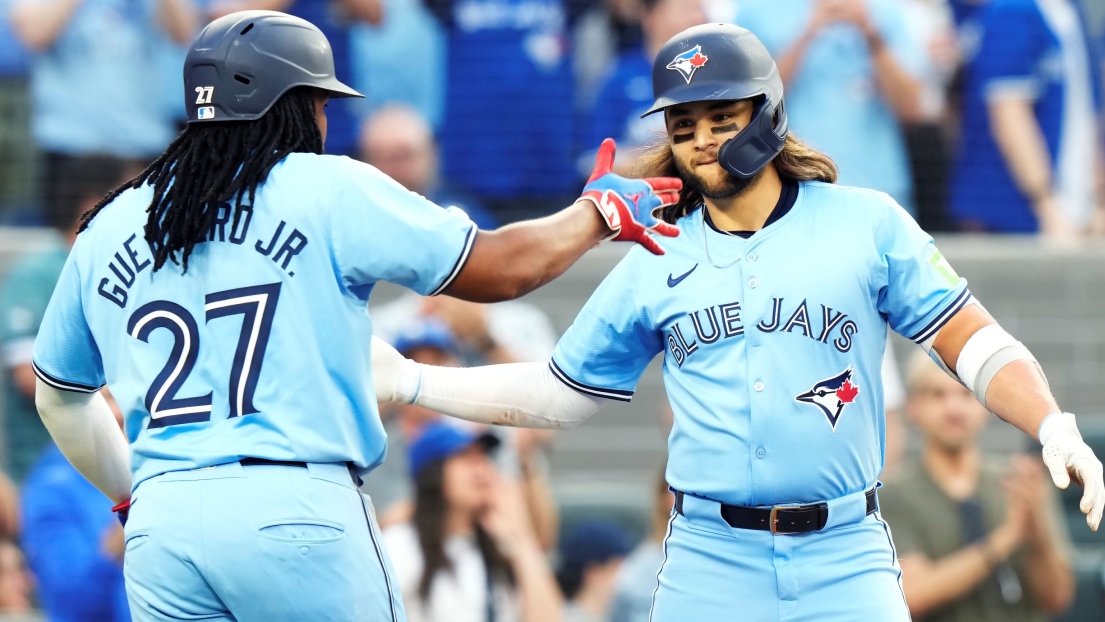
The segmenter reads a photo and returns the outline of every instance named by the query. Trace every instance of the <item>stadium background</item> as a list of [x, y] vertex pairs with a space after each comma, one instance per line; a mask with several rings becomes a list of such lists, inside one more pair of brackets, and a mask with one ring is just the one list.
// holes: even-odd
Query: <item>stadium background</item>
[[[328, 25], [338, 63], [369, 99], [332, 103], [328, 150], [356, 156], [358, 125], [375, 109], [397, 101], [414, 108], [427, 122], [442, 146], [442, 176], [459, 197], [482, 206], [491, 219], [501, 222], [542, 214], [571, 201], [593, 147], [590, 129], [603, 104], [598, 87], [620, 54], [640, 47], [641, 37], [631, 0], [552, 2], [562, 25], [524, 42], [461, 36], [474, 30], [465, 20], [493, 19], [494, 11], [454, 12], [454, 2], [383, 0], [383, 22], [373, 26], [322, 0], [298, 0], [295, 12]], [[1079, 414], [1084, 434], [1099, 456], [1105, 455], [1105, 238], [1056, 240], [1034, 234], [1006, 235], [963, 233], [947, 209], [948, 179], [957, 165], [954, 139], [962, 131], [958, 106], [964, 89], [961, 67], [929, 82], [943, 101], [934, 114], [900, 125], [910, 151], [915, 215], [923, 226], [936, 233], [942, 252], [994, 316], [1037, 355], [1062, 406]], [[652, 479], [664, 458], [664, 395], [655, 361], [630, 405], [613, 404], [578, 429], [557, 435], [550, 455], [552, 483], [564, 527], [585, 517], [602, 516], [620, 522], [639, 538], [647, 528]], [[29, 86], [35, 68], [36, 54], [21, 48], [5, 19], [13, 0], [0, 0], [0, 283], [20, 258], [57, 243], [56, 234], [45, 227], [47, 158], [29, 130], [35, 102]], [[1063, 620], [1105, 620], [1105, 536], [1090, 532], [1077, 509], [1077, 495], [1063, 494], [1066, 519], [1076, 547], [1077, 599]], [[563, 331], [599, 281], [626, 250], [609, 244], [590, 253], [563, 277], [524, 299], [546, 313], [557, 331]], [[162, 99], [167, 109], [179, 112], [181, 49], [167, 41], [157, 49], [160, 80], [135, 96]], [[1024, 436], [995, 420], [984, 435], [984, 447], [999, 455], [1028, 449]], [[514, 74], [511, 50], [528, 45], [533, 57], [558, 66], [555, 75]], [[1105, 34], [1105, 0], [1085, 0], [1083, 10], [1091, 38]], [[739, 1], [712, 0], [702, 6], [706, 17], [739, 19]], [[921, 5], [937, 13], [952, 13], [964, 3], [936, 0], [901, 0], [902, 5]], [[915, 347], [897, 336], [890, 344], [902, 365]], [[373, 305], [396, 297], [398, 289], [384, 285], [376, 291]], [[508, 175], [496, 171], [511, 160], [525, 160]], [[0, 619], [23, 619], [25, 614], [0, 612]], [[199, 11], [215, 11], [213, 3], [201, 2]], [[475, 123], [488, 124], [503, 123], [500, 132]], [[915, 449], [919, 441], [912, 434], [907, 441]], [[86, 94], [72, 93], [75, 102]]]

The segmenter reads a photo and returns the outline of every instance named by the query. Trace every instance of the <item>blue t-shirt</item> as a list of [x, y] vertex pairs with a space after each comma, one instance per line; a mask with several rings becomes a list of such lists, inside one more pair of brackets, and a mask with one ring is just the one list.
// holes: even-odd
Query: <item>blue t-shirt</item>
[[680, 236], [665, 241], [666, 255], [656, 256], [635, 247], [599, 286], [555, 348], [550, 366], [560, 379], [580, 392], [611, 399], [629, 400], [644, 369], [657, 354], [663, 353], [663, 380], [674, 413], [666, 478], [675, 489], [731, 504], [748, 506], [817, 502], [872, 488], [883, 468], [885, 428], [881, 366], [888, 327], [916, 342], [925, 342], [972, 297], [963, 281], [949, 268], [929, 237], [898, 204], [881, 192], [803, 181], [791, 211], [746, 239], [716, 231], [705, 225], [702, 208], [679, 220]]
[[[894, 111], [879, 90], [867, 44], [857, 27], [845, 24], [832, 24], [824, 28], [809, 45], [792, 79], [786, 86], [785, 100], [790, 130], [813, 147], [828, 154], [839, 167], [839, 183], [885, 191], [909, 211], [913, 212], [912, 181], [905, 143]], [[741, 4], [737, 23], [753, 32], [776, 58], [794, 45], [814, 11], [815, 0], [749, 0]], [[898, 64], [915, 78], [924, 72], [925, 56], [920, 46], [911, 35], [897, 0], [866, 0], [868, 14]]]
[[[396, 0], [387, 2], [385, 19], [380, 25], [357, 24], [350, 29], [350, 46], [354, 79], [351, 85], [366, 96], [366, 113], [386, 104], [399, 103], [408, 105], [418, 111], [436, 131], [441, 127], [445, 101], [445, 35], [439, 23], [419, 0]], [[417, 41], [419, 45], [407, 45], [412, 41]]]
[[517, 196], [554, 197], [571, 191], [575, 178], [572, 162], [573, 118], [572, 73], [565, 12], [562, 0], [455, 0], [440, 14], [448, 32], [447, 97], [441, 144], [444, 176], [451, 182], [485, 200]]
[[[651, 107], [653, 100], [651, 76], [652, 61], [638, 48], [619, 57], [611, 73], [602, 85], [592, 113], [588, 140], [584, 147], [595, 150], [606, 137], [614, 138], [617, 142], [619, 150], [631, 149], [653, 144], [660, 140], [666, 140], [663, 114], [656, 114], [642, 119], [641, 115]], [[593, 163], [592, 156], [589, 163]]]
[[[158, 0], [83, 0], [74, 12], [65, 29], [50, 48], [34, 56], [32, 73], [33, 135], [39, 146], [45, 150], [75, 155], [97, 152], [123, 157], [146, 158], [159, 154], [176, 134], [173, 116], [159, 95], [149, 91], [151, 85], [158, 87], [163, 84], [161, 57], [167, 36], [157, 19]], [[21, 2], [44, 2], [48, 0], [15, 0]]]
[[364, 306], [376, 282], [386, 280], [428, 295], [442, 291], [460, 271], [476, 237], [474, 224], [459, 210], [445, 210], [408, 191], [372, 167], [344, 157], [293, 153], [272, 169], [251, 207], [235, 222], [225, 205], [205, 242], [196, 248], [186, 273], [171, 264], [156, 272], [142, 232], [153, 190], [148, 186], [127, 191], [101, 212], [77, 240], [40, 327], [33, 354], [36, 373], [44, 382], [65, 390], [93, 391], [106, 383], [124, 413], [135, 486], [153, 475], [234, 461], [244, 457], [329, 463], [349, 461], [366, 470], [383, 460], [386, 442], [371, 387], [370, 348], [371, 323]]
[[131, 620], [125, 592], [122, 560], [109, 558], [101, 551], [101, 541], [110, 528], [119, 528], [115, 516], [106, 510], [108, 500], [72, 466], [56, 446], [50, 444], [37, 461], [22, 488], [22, 547], [26, 555], [28, 566], [36, 578], [36, 595], [51, 622], [127, 622]]
[[[1018, 188], [992, 135], [987, 103], [1006, 97], [1031, 101], [1033, 113], [1045, 141], [1052, 166], [1055, 189], [1061, 193], [1069, 186], [1072, 200], [1092, 204], [1093, 111], [1098, 109], [1101, 65], [1095, 61], [1078, 29], [1076, 13], [1067, 3], [1047, 2], [1053, 10], [1067, 6], [1066, 19], [1052, 17], [1037, 0], [995, 0], [978, 15], [983, 29], [980, 48], [972, 63], [967, 67], [963, 119], [950, 193], [950, 210], [958, 222], [991, 231], [1027, 233], [1037, 231], [1038, 224], [1029, 201]], [[1069, 64], [1068, 54], [1082, 55], [1083, 72]], [[1089, 147], [1089, 160], [1077, 153]], [[1067, 35], [1060, 38], [1057, 26], [1063, 27]], [[1063, 155], [1073, 149], [1076, 155]]]

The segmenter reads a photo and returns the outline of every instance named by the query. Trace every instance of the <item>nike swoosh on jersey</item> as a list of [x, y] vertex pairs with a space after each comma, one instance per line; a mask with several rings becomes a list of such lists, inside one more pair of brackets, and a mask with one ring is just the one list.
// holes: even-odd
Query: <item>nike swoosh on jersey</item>
[[691, 269], [677, 278], [673, 278], [670, 273], [667, 280], [667, 284], [670, 289], [676, 286], [692, 273], [696, 269], [698, 264], [691, 268]]

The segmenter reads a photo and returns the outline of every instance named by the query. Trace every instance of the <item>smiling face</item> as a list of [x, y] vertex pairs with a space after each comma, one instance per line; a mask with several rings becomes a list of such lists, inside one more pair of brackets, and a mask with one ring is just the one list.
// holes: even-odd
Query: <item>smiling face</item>
[[684, 188], [698, 192], [707, 198], [720, 199], [739, 196], [755, 185], [763, 171], [749, 179], [736, 178], [718, 164], [718, 152], [723, 144], [734, 137], [750, 123], [754, 109], [754, 100], [724, 101], [705, 101], [671, 106], [665, 110], [666, 128], [676, 167], [684, 181]]

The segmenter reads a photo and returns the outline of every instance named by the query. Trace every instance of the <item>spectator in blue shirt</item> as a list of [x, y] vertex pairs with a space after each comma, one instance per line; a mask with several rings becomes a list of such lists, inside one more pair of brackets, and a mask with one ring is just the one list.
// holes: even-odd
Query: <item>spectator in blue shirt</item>
[[[51, 442], [35, 464], [23, 487], [23, 532], [22, 543], [29, 567], [36, 578], [38, 600], [51, 622], [129, 622], [130, 618], [125, 589], [122, 563], [125, 549], [123, 528], [110, 510], [109, 500], [73, 467], [55, 445]], [[116, 415], [117, 422], [122, 426], [122, 415], [114, 401], [106, 396]]]
[[435, 132], [440, 129], [443, 120], [445, 101], [445, 35], [441, 26], [420, 0], [389, 0], [384, 18], [378, 25], [358, 24], [351, 28], [350, 47], [352, 58], [353, 82], [347, 83], [366, 96], [363, 104], [369, 114], [389, 104], [400, 104], [412, 107], [429, 122]]
[[176, 133], [174, 121], [161, 96], [160, 54], [167, 36], [180, 43], [190, 41], [199, 26], [193, 0], [14, 0], [10, 14], [13, 32], [33, 53], [31, 83], [33, 112], [32, 133], [42, 153], [42, 191], [44, 204], [56, 202], [54, 191], [60, 181], [57, 175], [65, 160], [99, 152], [144, 164], [162, 151]]
[[966, 91], [961, 136], [951, 194], [951, 211], [963, 229], [1020, 233], [1038, 232], [1063, 241], [1086, 231], [1094, 221], [1096, 206], [1094, 181], [1101, 154], [1101, 138], [1098, 124], [1101, 64], [1083, 30], [1079, 7], [1068, 0], [993, 0], [981, 13], [982, 36], [978, 53], [966, 71]]
[[618, 149], [615, 169], [624, 175], [631, 169], [640, 148], [649, 146], [661, 139], [666, 140], [663, 115], [652, 115], [643, 119], [641, 115], [649, 109], [653, 102], [651, 71], [654, 58], [659, 50], [670, 38], [686, 29], [706, 22], [701, 0], [641, 0], [641, 26], [644, 33], [643, 46], [621, 55], [600, 89], [590, 120], [590, 130], [585, 146], [587, 150], [578, 161], [589, 170], [598, 146], [606, 137], [616, 138]]
[[897, 0], [748, 0], [739, 7], [738, 23], [756, 34], [777, 61], [786, 89], [786, 107], [791, 130], [813, 147], [830, 155], [839, 166], [839, 183], [884, 191], [913, 214], [913, 195], [909, 164], [900, 124], [922, 120], [921, 85], [917, 77], [923, 73], [927, 59], [907, 27], [904, 10]]
[[568, 40], [568, 13], [565, 0], [427, 0], [427, 5], [441, 22], [447, 34], [447, 75], [445, 119], [440, 136], [444, 177], [494, 209], [522, 209], [524, 204], [545, 208], [571, 191], [577, 181], [572, 164], [573, 132], [573, 87], [571, 55]]

